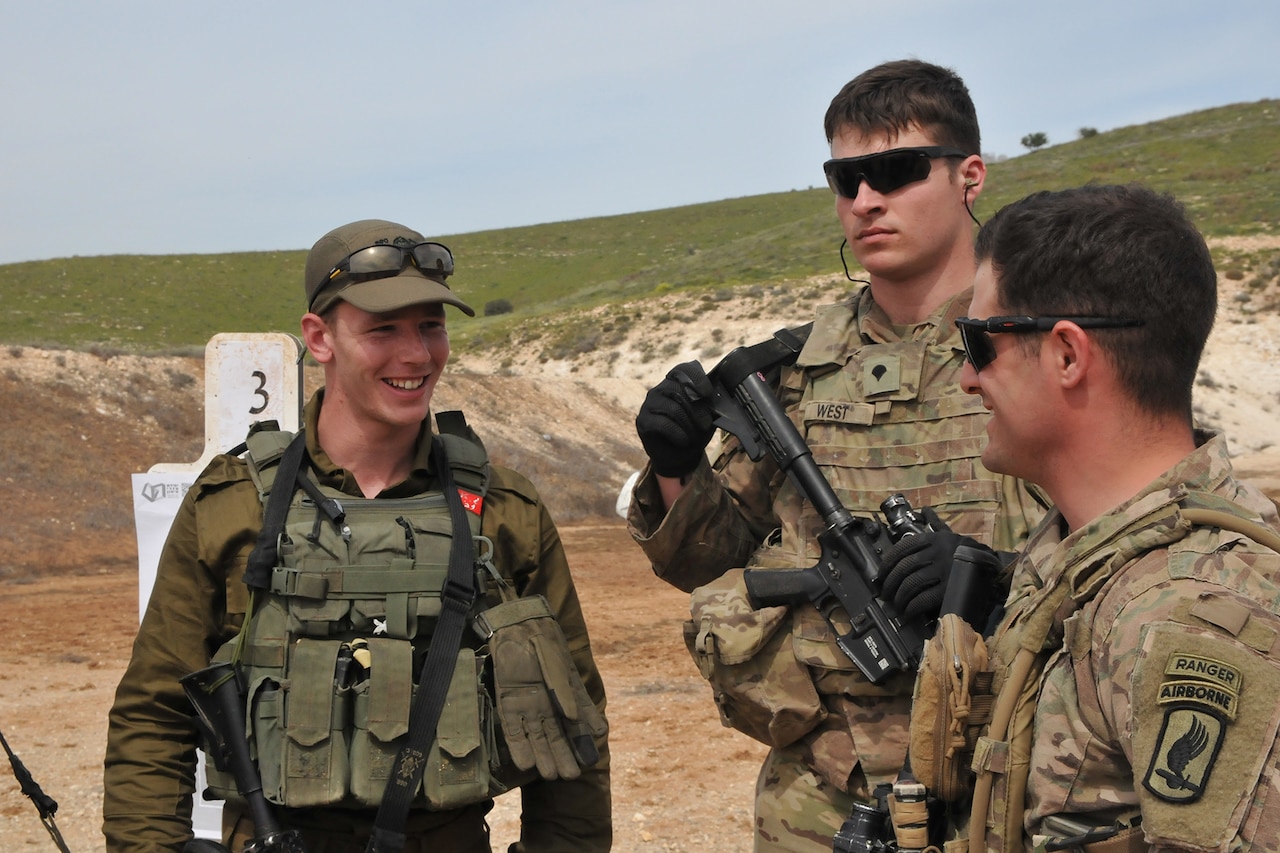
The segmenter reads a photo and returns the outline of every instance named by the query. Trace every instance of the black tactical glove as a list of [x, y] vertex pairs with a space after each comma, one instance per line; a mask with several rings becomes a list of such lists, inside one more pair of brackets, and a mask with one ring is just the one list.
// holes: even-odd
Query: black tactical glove
[[[886, 551], [883, 558], [887, 573], [882, 588], [883, 598], [893, 603], [906, 621], [920, 623], [934, 619], [939, 615], [958, 547], [966, 546], [980, 552], [993, 555], [988, 565], [1000, 568], [993, 551], [972, 538], [956, 534], [940, 519], [932, 508], [925, 507], [921, 512], [932, 531], [906, 536]], [[993, 578], [987, 577], [979, 582], [985, 587], [992, 586]]]
[[676, 366], [668, 373], [665, 379], [648, 392], [635, 421], [638, 436], [651, 462], [652, 471], [660, 476], [676, 478], [689, 474], [698, 466], [714, 433], [714, 413], [711, 405], [712, 387], [699, 362], [693, 361]]

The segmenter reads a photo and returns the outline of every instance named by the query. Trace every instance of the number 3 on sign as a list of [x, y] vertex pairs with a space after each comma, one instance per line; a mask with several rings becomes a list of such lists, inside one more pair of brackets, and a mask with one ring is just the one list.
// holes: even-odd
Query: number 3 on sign
[[241, 442], [253, 421], [276, 420], [285, 430], [297, 430], [300, 425], [302, 383], [301, 378], [301, 344], [294, 336], [281, 333], [247, 334], [216, 334], [206, 349], [206, 440], [222, 451]]
[[267, 374], [260, 370], [254, 370], [251, 375], [258, 383], [253, 392], [254, 396], [261, 399], [261, 403], [252, 405], [249, 410], [250, 415], [258, 415], [265, 411], [270, 402], [270, 395], [266, 389], [267, 381]]
[[287, 333], [220, 333], [212, 337], [205, 348], [205, 446], [200, 458], [191, 463], [158, 463], [150, 470], [162, 472], [191, 471], [198, 473], [215, 456], [243, 442], [250, 426], [256, 421], [275, 420], [283, 430], [296, 431], [301, 427], [303, 382], [301, 359], [304, 349], [299, 339]]

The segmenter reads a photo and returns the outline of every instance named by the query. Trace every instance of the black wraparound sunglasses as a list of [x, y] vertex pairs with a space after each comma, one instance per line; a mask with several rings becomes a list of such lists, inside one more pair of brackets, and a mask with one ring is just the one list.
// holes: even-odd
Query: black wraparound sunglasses
[[938, 158], [950, 157], [965, 158], [967, 154], [959, 149], [941, 146], [921, 146], [900, 148], [857, 157], [832, 159], [825, 162], [823, 168], [829, 186], [834, 193], [846, 198], [855, 198], [862, 180], [878, 193], [887, 194], [909, 184], [927, 179], [931, 171], [931, 160]]
[[1051, 331], [1059, 321], [1069, 321], [1083, 329], [1118, 328], [1143, 326], [1145, 321], [1140, 319], [1065, 315], [1036, 317], [1030, 316], [1000, 316], [983, 319], [959, 318], [954, 321], [959, 330], [966, 357], [976, 371], [980, 371], [997, 358], [991, 334], [1002, 333], [1022, 334]]

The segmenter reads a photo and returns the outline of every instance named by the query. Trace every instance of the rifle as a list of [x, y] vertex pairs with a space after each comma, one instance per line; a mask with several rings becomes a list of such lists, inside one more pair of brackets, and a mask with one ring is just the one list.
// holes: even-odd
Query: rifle
[[[300, 836], [296, 830], [285, 830], [264, 795], [259, 770], [250, 755], [246, 732], [244, 685], [237, 666], [230, 663], [218, 663], [180, 678], [180, 682], [196, 711], [196, 719], [211, 759], [220, 770], [232, 774], [238, 791], [245, 800], [257, 834], [245, 844], [244, 853], [305, 853]], [[198, 839], [187, 843], [183, 853], [227, 853], [226, 848], [216, 843]]]
[[21, 793], [31, 799], [37, 810], [43, 824], [61, 853], [69, 853], [69, 849], [56, 824], [54, 817], [58, 808], [57, 802], [45, 793], [19, 758], [17, 754], [13, 752], [4, 736], [0, 732], [0, 744], [8, 757]]
[[[707, 399], [715, 414], [714, 424], [736, 436], [751, 460], [759, 460], [767, 451], [822, 517], [827, 527], [816, 536], [822, 552], [816, 565], [804, 569], [745, 570], [744, 578], [752, 607], [812, 603], [835, 633], [837, 645], [871, 683], [879, 684], [895, 672], [914, 668], [919, 664], [924, 642], [923, 626], [907, 624], [892, 605], [878, 596], [884, 568], [879, 557], [892, 542], [885, 526], [874, 519], [855, 517], [842, 504], [814, 461], [808, 446], [766, 383], [765, 375], [795, 361], [804, 340], [785, 328], [763, 343], [734, 349], [707, 374], [696, 361], [677, 366], [685, 392], [692, 400]], [[892, 496], [881, 505], [900, 538], [926, 529], [901, 495]]]

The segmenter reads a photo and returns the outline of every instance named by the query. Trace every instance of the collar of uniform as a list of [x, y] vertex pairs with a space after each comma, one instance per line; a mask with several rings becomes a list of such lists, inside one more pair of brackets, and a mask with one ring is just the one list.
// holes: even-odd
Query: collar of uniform
[[910, 327], [907, 335], [901, 334], [872, 296], [871, 286], [864, 286], [846, 301], [821, 309], [815, 320], [813, 328], [797, 360], [797, 366], [816, 367], [828, 364], [843, 364], [863, 345], [918, 341], [930, 346], [946, 342], [959, 349], [959, 333], [954, 322], [958, 317], [965, 316], [972, 297], [972, 289], [967, 289], [951, 298], [923, 321]]
[[[303, 423], [306, 434], [307, 451], [318, 480], [325, 485], [338, 489], [347, 494], [361, 497], [362, 493], [354, 477], [346, 470], [335, 465], [318, 441], [318, 418], [323, 403], [324, 389], [320, 387], [304, 407]], [[413, 469], [405, 480], [383, 491], [380, 497], [394, 498], [415, 496], [427, 491], [431, 482], [431, 423], [429, 418], [424, 421], [416, 444]]]
[[1089, 559], [1090, 554], [1108, 548], [1117, 536], [1123, 535], [1136, 522], [1175, 504], [1192, 491], [1220, 494], [1262, 514], [1265, 508], [1259, 505], [1234, 481], [1226, 440], [1220, 432], [1197, 430], [1195, 434], [1196, 448], [1132, 498], [1074, 531], [1067, 531], [1061, 515], [1055, 508], [1032, 534], [1024, 548], [1014, 575], [1030, 581], [1037, 587], [1049, 587], [1070, 567], [1061, 558], [1064, 553], [1071, 553], [1076, 564]]
[[860, 295], [857, 310], [859, 331], [864, 343], [895, 343], [905, 340], [922, 341], [932, 346], [954, 339], [959, 340], [959, 333], [954, 321], [958, 318], [966, 315], [972, 299], [972, 287], [965, 289], [942, 304], [924, 320], [909, 327], [909, 334], [905, 336], [901, 334], [872, 296], [871, 289], [868, 285]]

